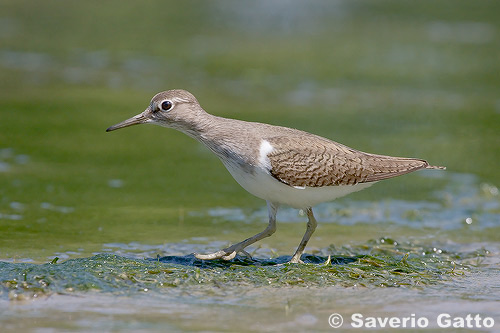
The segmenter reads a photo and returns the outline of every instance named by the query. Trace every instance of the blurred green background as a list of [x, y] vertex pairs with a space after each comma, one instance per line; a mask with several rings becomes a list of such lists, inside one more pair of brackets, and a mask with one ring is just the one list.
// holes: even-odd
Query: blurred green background
[[[213, 207], [239, 207], [250, 210], [264, 207], [264, 202], [242, 191], [215, 157], [193, 140], [173, 130], [143, 125], [107, 134], [105, 128], [142, 111], [156, 92], [179, 87], [193, 93], [207, 111], [218, 115], [303, 129], [368, 152], [428, 159], [432, 164], [448, 166], [448, 172], [475, 174], [484, 182], [499, 185], [500, 137], [500, 3], [496, 1], [265, 1], [247, 2], [225, 1], [16, 1], [1, 0], [0, 9], [0, 258], [29, 259], [39, 263], [60, 251], [82, 256], [101, 250], [103, 243], [135, 241], [152, 244], [174, 242], [192, 237], [235, 241], [263, 228], [265, 221], [236, 228], [234, 224], [214, 225], [188, 213]], [[377, 200], [388, 198], [428, 200], [441, 181], [409, 175], [352, 195], [350, 199]], [[288, 226], [281, 241], [287, 244], [283, 251], [291, 251], [285, 238], [290, 237], [290, 245], [299, 241], [304, 225]], [[373, 235], [354, 233], [348, 237], [364, 239]]]
[[[124, 330], [283, 331], [329, 330], [328, 317], [332, 312], [406, 316], [414, 313], [431, 319], [444, 310], [456, 316], [474, 312], [498, 318], [500, 135], [500, 1], [470, 1], [344, 0], [328, 1], [269, 0], [248, 1], [54, 1], [0, 0], [0, 302], [2, 331], [120, 331]], [[180, 87], [193, 93], [207, 112], [222, 116], [299, 128], [368, 152], [427, 159], [431, 164], [448, 166], [447, 171], [419, 172], [389, 180], [314, 210], [320, 223], [305, 252], [332, 256], [333, 265], [319, 265], [241, 266], [240, 262], [178, 265], [148, 261], [158, 255], [186, 261], [188, 253], [213, 251], [261, 231], [267, 225], [265, 203], [242, 190], [216, 157], [194, 140], [174, 130], [144, 125], [106, 134], [105, 128], [143, 111], [156, 92]], [[291, 255], [304, 232], [306, 218], [290, 208], [279, 211], [277, 234], [256, 244], [258, 258]], [[46, 263], [59, 256], [58, 264], [32, 265], [23, 262]], [[418, 277], [432, 275], [430, 284]], [[361, 275], [377, 277], [366, 282]]]

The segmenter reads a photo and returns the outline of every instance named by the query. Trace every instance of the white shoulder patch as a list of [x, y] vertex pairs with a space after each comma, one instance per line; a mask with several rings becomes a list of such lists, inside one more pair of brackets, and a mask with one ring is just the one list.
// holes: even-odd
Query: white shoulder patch
[[271, 168], [270, 162], [268, 156], [268, 154], [272, 152], [274, 148], [273, 147], [267, 140], [262, 140], [260, 145], [259, 152], [259, 163], [263, 166], [269, 169]]

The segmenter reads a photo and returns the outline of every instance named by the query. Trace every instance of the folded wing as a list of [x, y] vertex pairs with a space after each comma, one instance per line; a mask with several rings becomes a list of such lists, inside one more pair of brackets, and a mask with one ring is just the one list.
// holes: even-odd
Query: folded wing
[[430, 166], [427, 161], [420, 159], [395, 157], [365, 153], [317, 136], [312, 137], [306, 136], [279, 136], [267, 139], [274, 149], [267, 156], [270, 163], [270, 173], [276, 179], [291, 186], [302, 187], [314, 187], [344, 185], [351, 185], [377, 181], [409, 173], [421, 169], [430, 168], [445, 169], [441, 167]]

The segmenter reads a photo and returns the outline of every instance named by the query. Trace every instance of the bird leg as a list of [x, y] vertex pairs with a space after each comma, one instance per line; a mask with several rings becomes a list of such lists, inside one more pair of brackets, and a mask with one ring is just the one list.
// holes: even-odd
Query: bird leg
[[311, 236], [314, 232], [316, 228], [317, 224], [317, 222], [313, 214], [312, 209], [310, 206], [306, 211], [307, 212], [308, 220], [306, 231], [296, 251], [292, 257], [290, 261], [290, 263], [303, 263], [300, 258], [303, 253], [306, 246]]
[[261, 232], [241, 242], [228, 247], [213, 253], [207, 254], [201, 254], [195, 253], [194, 255], [197, 259], [206, 260], [221, 259], [226, 260], [230, 260], [234, 258], [238, 252], [242, 252], [248, 256], [251, 256], [244, 249], [248, 246], [264, 238], [271, 236], [276, 230], [276, 217], [278, 205], [267, 201], [269, 219], [269, 223], [267, 227]]

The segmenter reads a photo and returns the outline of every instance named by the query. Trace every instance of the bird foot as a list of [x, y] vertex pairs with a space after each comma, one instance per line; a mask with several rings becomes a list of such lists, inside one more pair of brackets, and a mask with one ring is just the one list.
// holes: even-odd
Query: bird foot
[[227, 261], [230, 260], [234, 259], [236, 255], [240, 252], [244, 254], [252, 260], [252, 256], [240, 246], [237, 246], [240, 244], [236, 244], [234, 245], [229, 247], [215, 252], [214, 253], [204, 254], [194, 253], [194, 256], [198, 259], [203, 260], [207, 260], [222, 259]]
[[295, 263], [304, 264], [304, 263], [300, 258], [301, 256], [294, 255], [288, 263]]
[[305, 264], [302, 260], [298, 259], [294, 259], [292, 256], [292, 259], [289, 261], [284, 263], [276, 264], [276, 266], [282, 266], [288, 264]]

